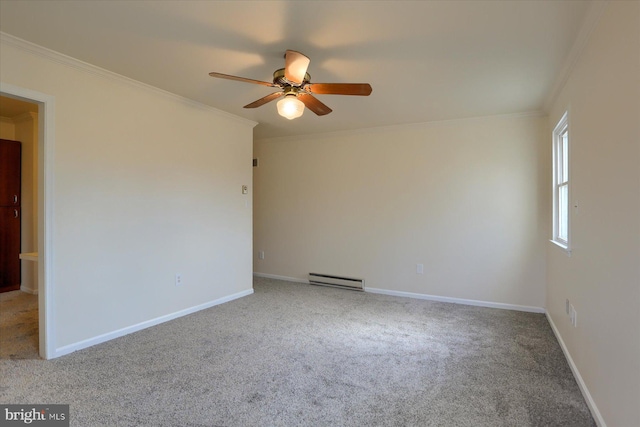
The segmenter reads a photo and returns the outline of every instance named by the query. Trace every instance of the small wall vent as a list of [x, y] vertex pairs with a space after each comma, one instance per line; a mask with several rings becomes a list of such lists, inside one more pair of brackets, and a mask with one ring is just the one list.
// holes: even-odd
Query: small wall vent
[[353, 290], [364, 291], [364, 279], [337, 276], [333, 275], [313, 273], [309, 273], [309, 280], [310, 284], [315, 285], [336, 287]]

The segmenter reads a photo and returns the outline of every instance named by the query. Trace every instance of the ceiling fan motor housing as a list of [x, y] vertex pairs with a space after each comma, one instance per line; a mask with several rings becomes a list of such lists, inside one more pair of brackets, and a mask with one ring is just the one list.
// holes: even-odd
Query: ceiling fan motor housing
[[284, 88], [288, 86], [301, 87], [310, 82], [310, 77], [309, 73], [305, 73], [303, 81], [299, 84], [290, 81], [286, 79], [285, 74], [285, 68], [276, 70], [273, 74], [273, 83]]

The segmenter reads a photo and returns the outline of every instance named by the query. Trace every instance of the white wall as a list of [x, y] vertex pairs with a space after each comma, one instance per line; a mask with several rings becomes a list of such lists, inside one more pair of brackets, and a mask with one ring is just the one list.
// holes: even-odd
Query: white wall
[[[130, 81], [38, 48], [3, 38], [0, 54], [1, 82], [55, 97], [55, 160], [53, 166], [53, 253], [55, 348], [68, 346], [182, 310], [252, 289], [251, 263], [252, 241], [252, 208], [250, 196], [241, 195], [241, 186], [251, 184], [252, 123]], [[182, 273], [184, 285], [176, 288], [173, 281], [176, 273]]]
[[[570, 354], [603, 422], [609, 426], [625, 426], [640, 425], [640, 120], [640, 2], [610, 2], [551, 111], [550, 124], [551, 128], [568, 108], [570, 132], [570, 185], [572, 205], [579, 205], [570, 212], [572, 252], [570, 257], [549, 242], [547, 255], [548, 265], [547, 310]], [[565, 301], [568, 297], [578, 313], [578, 328], [573, 328], [565, 312]]]
[[[259, 157], [259, 167], [254, 169], [254, 272], [305, 280], [309, 271], [364, 278], [367, 287], [396, 291], [537, 307], [544, 307], [544, 256], [547, 216], [548, 175], [545, 168], [549, 155], [546, 143], [546, 118], [533, 116], [494, 117], [374, 129], [315, 137], [262, 140], [254, 142], [254, 157]], [[415, 274], [417, 263], [424, 264], [424, 275]], [[265, 260], [256, 259], [259, 250], [265, 250]]]

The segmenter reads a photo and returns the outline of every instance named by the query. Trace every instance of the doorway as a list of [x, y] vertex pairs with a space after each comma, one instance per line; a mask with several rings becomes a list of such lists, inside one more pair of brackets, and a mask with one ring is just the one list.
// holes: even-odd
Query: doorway
[[0, 100], [0, 148], [2, 168], [0, 181], [0, 210], [2, 214], [0, 235], [3, 243], [0, 253], [2, 269], [0, 276], [0, 326], [3, 330], [0, 351], [0, 359], [34, 359], [39, 357], [37, 261], [38, 248], [37, 233], [37, 183], [38, 161], [37, 155], [38, 135], [38, 104], [27, 102], [2, 96]]
[[[48, 359], [56, 357], [54, 333], [54, 320], [52, 307], [54, 294], [52, 274], [49, 264], [53, 250], [52, 239], [52, 180], [54, 130], [54, 97], [28, 89], [0, 82], [0, 106], [2, 110], [0, 116], [10, 116], [31, 115], [34, 132], [33, 136], [34, 160], [35, 168], [28, 173], [34, 186], [30, 195], [31, 203], [29, 209], [33, 211], [33, 221], [27, 223], [32, 229], [32, 250], [28, 253], [23, 253], [23, 249], [29, 250], [29, 247], [21, 245], [21, 253], [26, 256], [21, 263], [23, 272], [27, 271], [27, 278], [31, 273], [30, 286], [25, 286], [23, 290], [31, 291], [37, 297], [37, 333], [38, 353], [41, 358]], [[8, 107], [17, 103], [13, 101], [20, 101], [16, 104], [27, 105], [27, 110], [14, 114]], [[6, 120], [1, 120], [0, 125], [6, 125]], [[22, 284], [28, 284], [25, 279]]]

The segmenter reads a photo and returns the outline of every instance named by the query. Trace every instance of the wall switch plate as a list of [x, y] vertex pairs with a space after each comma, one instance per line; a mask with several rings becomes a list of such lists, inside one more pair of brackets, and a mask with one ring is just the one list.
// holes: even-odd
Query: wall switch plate
[[569, 299], [566, 299], [565, 306], [565, 310], [567, 315], [570, 315], [570, 303]]
[[577, 313], [574, 306], [571, 303], [570, 305], [570, 316], [571, 324], [575, 327], [577, 327]]
[[417, 264], [416, 267], [416, 273], [419, 274], [424, 274], [424, 264]]
[[182, 286], [183, 282], [182, 277], [182, 275], [178, 273], [176, 273], [175, 278], [175, 285], [178, 286]]
[[258, 253], [259, 259], [264, 260], [265, 258], [265, 252], [263, 251], [259, 251]]

